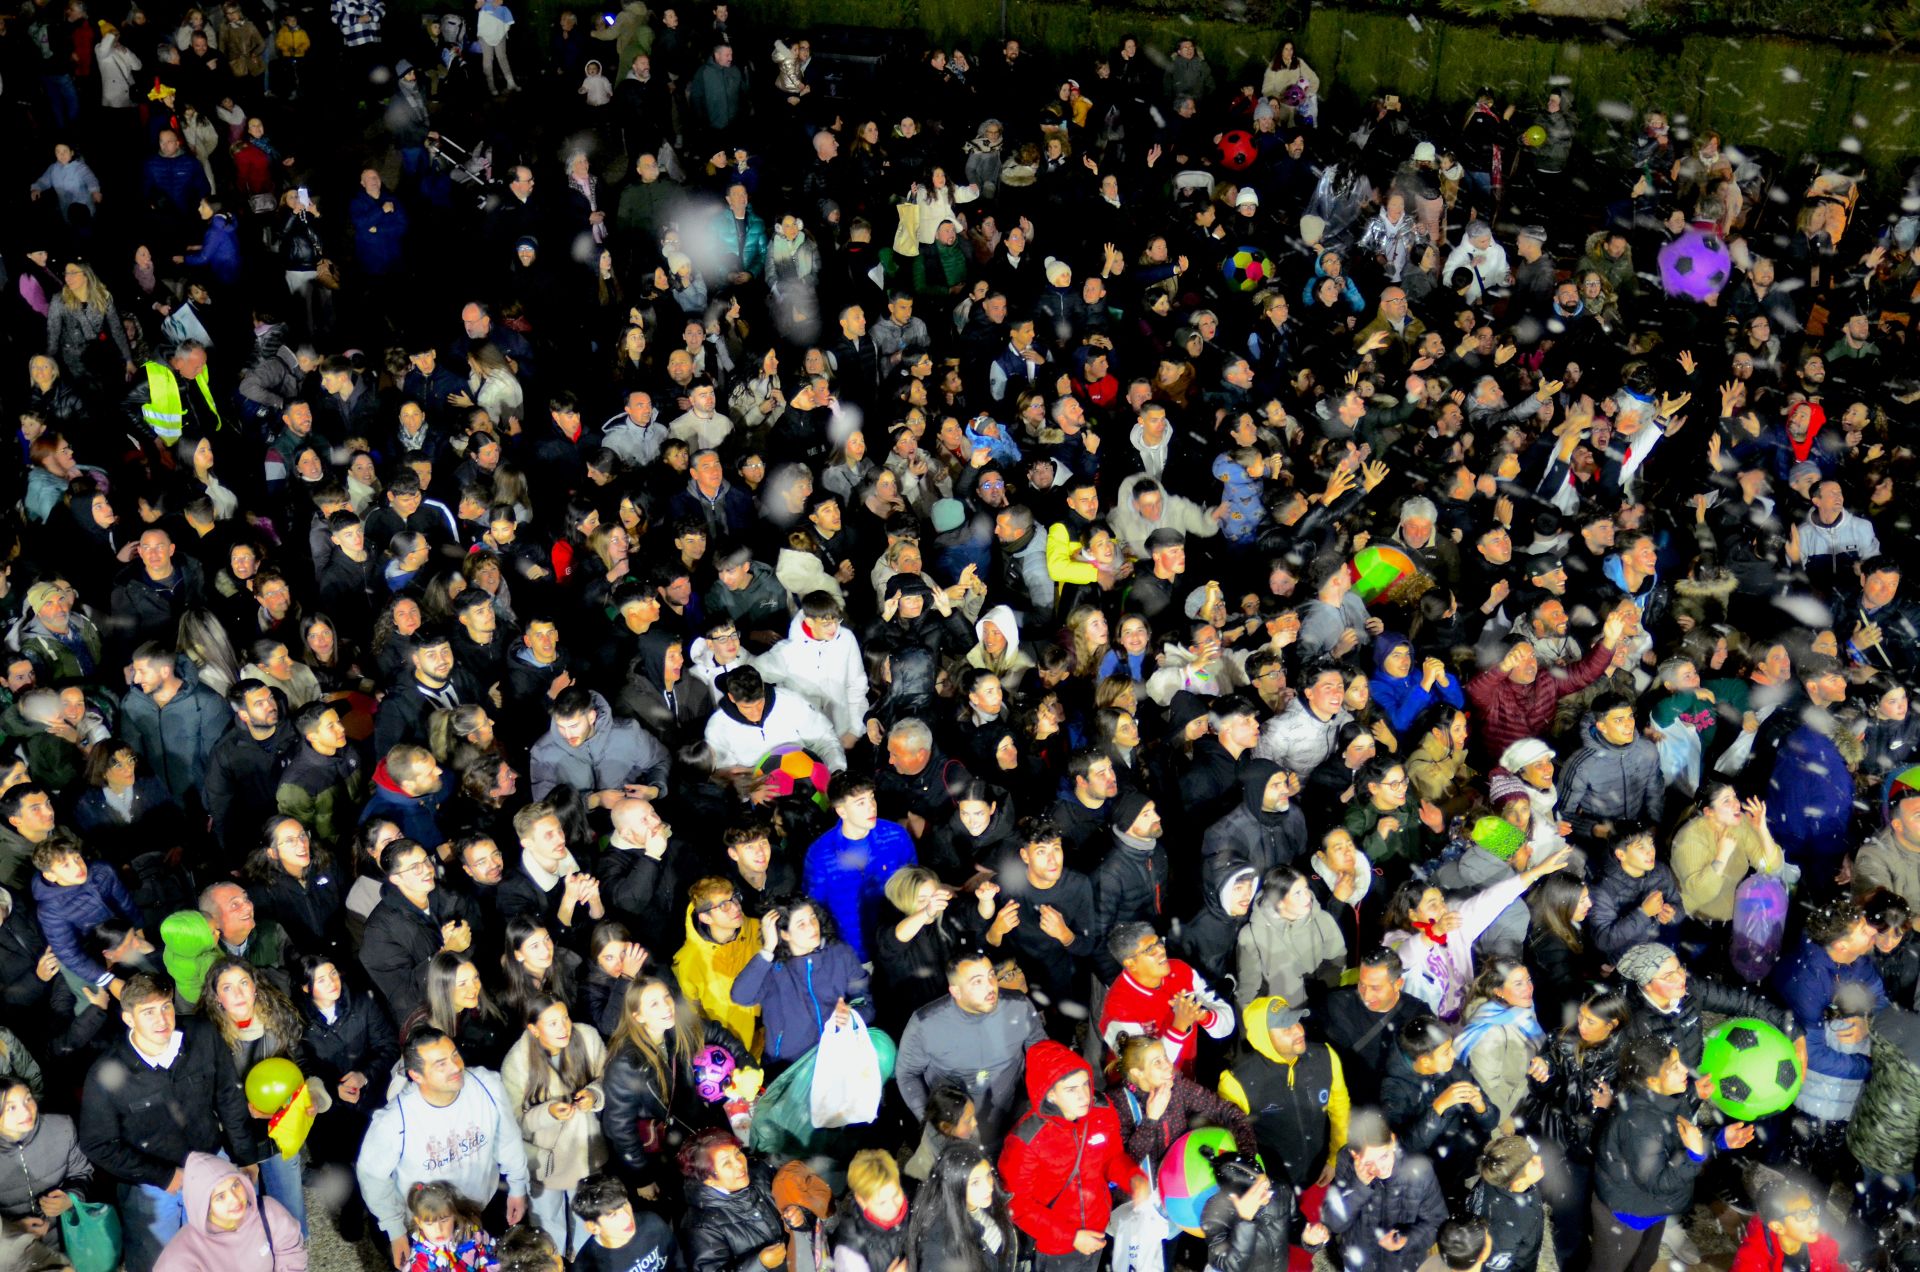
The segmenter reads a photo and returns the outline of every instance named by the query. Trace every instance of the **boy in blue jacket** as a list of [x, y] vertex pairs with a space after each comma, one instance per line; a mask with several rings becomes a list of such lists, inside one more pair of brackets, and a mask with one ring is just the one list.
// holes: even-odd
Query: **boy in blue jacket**
[[87, 862], [76, 836], [56, 830], [34, 851], [33, 863], [38, 875], [31, 883], [43, 935], [64, 969], [93, 987], [107, 987], [117, 995], [122, 986], [118, 977], [87, 953], [82, 940], [98, 924], [117, 917], [137, 927], [144, 927], [145, 918], [111, 867]]

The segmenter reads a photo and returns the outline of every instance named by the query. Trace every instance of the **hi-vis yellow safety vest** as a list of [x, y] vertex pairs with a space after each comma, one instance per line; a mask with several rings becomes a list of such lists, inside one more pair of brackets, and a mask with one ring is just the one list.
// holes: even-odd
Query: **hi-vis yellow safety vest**
[[[167, 364], [149, 360], [145, 365], [150, 401], [142, 406], [142, 417], [162, 441], [170, 445], [178, 440], [182, 433], [185, 415], [177, 376]], [[205, 366], [193, 382], [205, 401], [217, 429], [221, 427], [222, 422], [212, 394], [207, 370]]]

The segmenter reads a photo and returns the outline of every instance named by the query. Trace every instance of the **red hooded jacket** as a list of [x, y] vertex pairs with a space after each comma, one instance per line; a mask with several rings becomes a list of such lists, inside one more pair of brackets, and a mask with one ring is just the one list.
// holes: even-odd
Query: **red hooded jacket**
[[1047, 1098], [1055, 1084], [1077, 1072], [1093, 1077], [1091, 1066], [1071, 1049], [1051, 1040], [1035, 1044], [1027, 1053], [1025, 1081], [1032, 1108], [1006, 1140], [998, 1168], [1011, 1197], [1010, 1209], [1015, 1225], [1034, 1239], [1037, 1251], [1050, 1256], [1074, 1253], [1073, 1240], [1079, 1230], [1105, 1231], [1111, 1212], [1109, 1185], [1130, 1189], [1143, 1173], [1127, 1154], [1117, 1113], [1098, 1093], [1085, 1118], [1068, 1122]]
[[[1730, 1272], [1781, 1272], [1784, 1262], [1784, 1253], [1776, 1236], [1768, 1230], [1760, 1217], [1756, 1214], [1749, 1221], [1745, 1234], [1732, 1262]], [[1845, 1272], [1847, 1265], [1842, 1262], [1836, 1239], [1824, 1233], [1808, 1247], [1810, 1272]]]

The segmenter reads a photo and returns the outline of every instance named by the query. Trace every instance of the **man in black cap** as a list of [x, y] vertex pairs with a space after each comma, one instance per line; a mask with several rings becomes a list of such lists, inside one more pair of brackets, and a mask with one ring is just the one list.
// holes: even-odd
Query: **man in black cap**
[[1180, 588], [1180, 577], [1186, 570], [1186, 543], [1184, 533], [1164, 526], [1147, 535], [1146, 544], [1151, 561], [1151, 573], [1143, 577], [1136, 577], [1130, 591], [1128, 607], [1139, 611], [1157, 630], [1178, 618], [1171, 608]]
[[885, 604], [879, 617], [866, 628], [861, 645], [867, 653], [893, 655], [917, 646], [926, 650], [937, 659], [966, 651], [976, 636], [962, 616], [953, 611], [950, 599], [929, 584], [923, 574], [916, 572], [895, 573], [887, 582]]

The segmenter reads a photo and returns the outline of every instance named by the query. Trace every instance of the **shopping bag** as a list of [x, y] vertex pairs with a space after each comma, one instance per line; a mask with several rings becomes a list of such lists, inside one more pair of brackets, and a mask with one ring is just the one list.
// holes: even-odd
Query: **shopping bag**
[[752, 1151], [778, 1159], [805, 1155], [809, 1150], [814, 1129], [811, 1119], [810, 1091], [817, 1053], [811, 1049], [779, 1076], [762, 1093], [754, 1108], [749, 1143]]
[[1738, 887], [1735, 894], [1730, 960], [1742, 979], [1757, 983], [1770, 972], [1780, 952], [1788, 910], [1788, 890], [1779, 874], [1751, 873]]
[[62, 1240], [68, 1258], [76, 1272], [113, 1272], [120, 1264], [122, 1249], [122, 1231], [119, 1216], [111, 1205], [72, 1198], [70, 1207], [58, 1217]]
[[845, 1025], [829, 1022], [815, 1051], [815, 1061], [810, 1089], [811, 1122], [816, 1129], [826, 1129], [872, 1122], [878, 1114], [883, 1082], [879, 1057], [862, 1017], [851, 1013]]
[[1154, 1200], [1144, 1205], [1128, 1201], [1111, 1211], [1108, 1231], [1112, 1238], [1112, 1272], [1164, 1272], [1166, 1241], [1175, 1231]]

